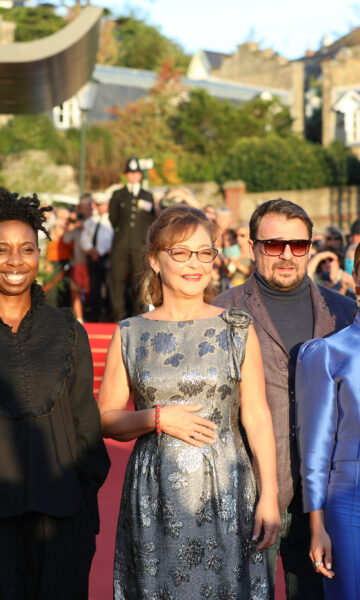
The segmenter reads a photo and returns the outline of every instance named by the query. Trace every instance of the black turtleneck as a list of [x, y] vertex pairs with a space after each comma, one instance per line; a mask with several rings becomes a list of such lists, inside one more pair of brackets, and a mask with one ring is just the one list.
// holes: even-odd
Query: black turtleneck
[[263, 301], [273, 323], [279, 334], [282, 341], [290, 356], [292, 361], [296, 361], [298, 351], [302, 343], [313, 337], [314, 319], [310, 288], [310, 281], [307, 275], [295, 289], [288, 291], [277, 290], [271, 286], [255, 271], [255, 275], [260, 294]]

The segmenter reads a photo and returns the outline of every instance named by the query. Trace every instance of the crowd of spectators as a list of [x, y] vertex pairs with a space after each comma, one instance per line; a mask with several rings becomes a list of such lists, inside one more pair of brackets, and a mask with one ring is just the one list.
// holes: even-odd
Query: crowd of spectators
[[349, 233], [346, 237], [340, 229], [332, 225], [326, 228], [324, 232], [314, 235], [314, 241], [312, 247], [312, 256], [308, 268], [309, 275], [316, 283], [337, 291], [342, 294], [355, 299], [355, 285], [351, 275], [354, 267], [354, 254], [356, 246], [360, 241], [360, 217], [351, 224]]
[[101, 196], [93, 197], [89, 194], [83, 194], [77, 207], [65, 208], [56, 208], [49, 216], [47, 227], [51, 236], [50, 243], [45, 239], [40, 240], [41, 254], [40, 280], [44, 287], [48, 302], [57, 306], [72, 306], [75, 316], [80, 322], [87, 321], [95, 322], [111, 320], [111, 310], [108, 287], [109, 259], [113, 235], [113, 231], [108, 218], [108, 200]]
[[[44, 237], [40, 241], [42, 252], [40, 278], [46, 292], [48, 302], [58, 306], [71, 305], [78, 321], [104, 322], [113, 320], [109, 290], [110, 286], [110, 254], [113, 237], [113, 231], [109, 218], [109, 198], [84, 194], [76, 207], [67, 208], [61, 207], [48, 214], [47, 226], [52, 238], [49, 243]], [[349, 235], [345, 236], [340, 229], [332, 225], [314, 235], [311, 259], [309, 263], [308, 274], [315, 282], [352, 298], [356, 297], [352, 275], [355, 247], [360, 241], [360, 218], [351, 224]], [[209, 203], [202, 208], [208, 218], [218, 227], [217, 249], [219, 253], [214, 263], [213, 282], [220, 293], [229, 288], [244, 283], [255, 268], [248, 251], [249, 228], [246, 222], [234, 223], [231, 211], [225, 206], [218, 207]], [[199, 202], [188, 188], [181, 187], [164, 193], [156, 198], [156, 213], [175, 203], [186, 203], [200, 208]], [[131, 280], [129, 276], [129, 296], [131, 293]]]

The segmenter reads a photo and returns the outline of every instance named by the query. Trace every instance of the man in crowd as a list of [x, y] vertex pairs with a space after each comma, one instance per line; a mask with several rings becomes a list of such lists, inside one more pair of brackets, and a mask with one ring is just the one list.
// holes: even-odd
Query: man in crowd
[[355, 306], [353, 301], [331, 290], [315, 285], [307, 275], [307, 269], [312, 232], [312, 222], [304, 210], [294, 203], [281, 199], [264, 202], [254, 212], [250, 221], [250, 254], [257, 268], [245, 283], [228, 290], [216, 298], [214, 303], [221, 307], [239, 307], [251, 315], [261, 346], [264, 364], [267, 399], [272, 412], [277, 448], [277, 461], [279, 492], [279, 501], [282, 518], [282, 527], [276, 544], [267, 553], [272, 600], [274, 596], [275, 578], [277, 555], [280, 550], [285, 574], [288, 600], [321, 600], [323, 596], [321, 577], [315, 572], [308, 556], [310, 542], [308, 516], [302, 513], [301, 485], [299, 478], [299, 460], [296, 441], [294, 384], [297, 353], [302, 343], [313, 337], [324, 337], [352, 323]]
[[212, 223], [216, 223], [216, 213], [217, 215], [216, 207], [212, 204], [207, 204], [203, 209], [203, 211], [207, 217]]
[[87, 261], [87, 256], [81, 246], [80, 240], [85, 221], [91, 217], [92, 209], [92, 198], [90, 194], [86, 193], [81, 196], [80, 201], [75, 212], [70, 214], [65, 231], [63, 235], [63, 241], [67, 244], [72, 244], [72, 255], [70, 261], [71, 266], [70, 273], [70, 283], [71, 303], [75, 316], [80, 322], [84, 322], [84, 312], [83, 301], [88, 298], [90, 291], [90, 282]]
[[352, 224], [350, 228], [349, 241], [350, 243], [357, 244], [360, 242], [360, 218], [357, 218]]
[[[110, 201], [109, 217], [114, 230], [114, 237], [111, 252], [111, 267], [110, 290], [114, 321], [118, 321], [127, 317], [130, 312], [135, 315], [142, 311], [138, 292], [138, 275], [142, 267], [144, 246], [148, 229], [154, 219], [154, 202], [152, 194], [141, 188], [142, 174], [139, 162], [135, 156], [128, 160], [125, 168], [126, 186], [119, 190], [115, 191]], [[129, 276], [132, 276], [133, 298], [133, 305], [132, 310], [128, 310], [126, 301], [127, 281]]]
[[108, 200], [101, 198], [97, 198], [94, 203], [95, 207], [93, 215], [88, 219], [84, 223], [80, 238], [81, 247], [86, 254], [90, 281], [90, 301], [91, 313], [90, 320], [94, 322], [109, 321], [108, 308], [109, 304], [108, 299], [108, 279], [110, 252], [112, 246], [113, 234], [113, 229], [109, 220], [109, 215], [108, 211], [109, 205]]

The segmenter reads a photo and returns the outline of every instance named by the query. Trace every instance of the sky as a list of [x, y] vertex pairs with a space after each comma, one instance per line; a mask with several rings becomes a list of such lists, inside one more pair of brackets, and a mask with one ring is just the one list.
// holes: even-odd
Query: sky
[[117, 15], [127, 13], [131, 8], [135, 14], [145, 18], [147, 23], [158, 26], [163, 34], [179, 43], [187, 53], [194, 54], [199, 48], [232, 54], [238, 44], [251, 40], [259, 42], [261, 48], [272, 48], [287, 59], [294, 59], [304, 55], [307, 49], [318, 50], [323, 35], [329, 35], [335, 39], [347, 33], [351, 28], [360, 25], [360, 3], [355, 0], [302, 0], [295, 2], [287, 0], [134, 0], [134, 2], [114, 0], [94, 0], [93, 4], [107, 6]]

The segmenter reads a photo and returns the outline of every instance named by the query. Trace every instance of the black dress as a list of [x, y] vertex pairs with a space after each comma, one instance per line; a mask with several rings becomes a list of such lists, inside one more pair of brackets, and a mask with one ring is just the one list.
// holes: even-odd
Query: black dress
[[97, 492], [105, 479], [109, 468], [109, 460], [101, 436], [99, 412], [92, 392], [92, 359], [86, 332], [74, 318], [69, 308], [60, 310], [45, 304], [41, 287], [34, 283], [31, 291], [32, 305], [16, 333], [0, 319], [0, 589], [0, 600], [26, 599], [47, 600], [81, 600], [87, 598], [88, 575], [95, 546], [95, 536], [99, 527]]

